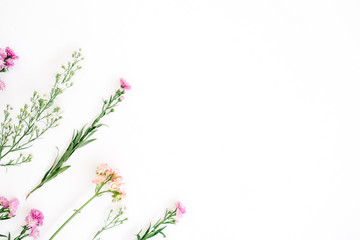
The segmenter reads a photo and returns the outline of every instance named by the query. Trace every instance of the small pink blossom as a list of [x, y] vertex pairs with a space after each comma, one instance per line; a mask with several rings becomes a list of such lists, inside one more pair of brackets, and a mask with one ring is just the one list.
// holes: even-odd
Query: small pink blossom
[[4, 83], [1, 79], [0, 82], [0, 90], [5, 90], [6, 86], [5, 81]]
[[37, 227], [31, 229], [31, 233], [28, 235], [36, 239], [39, 238], [40, 234], [40, 233]]
[[130, 90], [131, 88], [131, 86], [125, 79], [121, 78], [120, 79], [121, 88], [126, 90]]
[[124, 100], [124, 96], [122, 94], [120, 97], [121, 100]]
[[1, 59], [5, 59], [7, 56], [6, 52], [5, 51], [5, 50], [0, 48], [0, 57]]
[[19, 202], [20, 201], [16, 198], [9, 201], [9, 209], [10, 213], [9, 215], [10, 217], [14, 216], [18, 208]]
[[[1, 196], [0, 199], [0, 204], [3, 208], [7, 208], [9, 206], [9, 202], [7, 198]], [[1, 88], [1, 79], [0, 81], [0, 90]]]
[[98, 169], [96, 170], [97, 174], [110, 174], [112, 170], [108, 164], [102, 164], [96, 168]]
[[106, 181], [107, 177], [104, 175], [97, 175], [97, 176], [92, 182], [97, 185], [99, 185], [104, 182]]
[[177, 205], [176, 215], [179, 219], [180, 218], [186, 213], [186, 209], [182, 204], [181, 202], [178, 202]]
[[0, 70], [3, 70], [1, 69], [6, 68], [6, 65], [4, 59], [3, 60], [0, 56]]
[[14, 64], [14, 60], [11, 58], [9, 58], [5, 60], [6, 66], [8, 67], [12, 67], [16, 64]]
[[7, 55], [8, 56], [12, 59], [14, 60], [20, 58], [17, 56], [16, 55], [12, 49], [8, 47], [7, 46], [5, 50]]
[[124, 192], [123, 191], [122, 185], [124, 184], [123, 180], [120, 176], [120, 178], [116, 178], [108, 182], [108, 186], [111, 191], [116, 191], [120, 193]]
[[37, 227], [38, 226], [38, 222], [37, 220], [32, 218], [31, 215], [28, 215], [25, 219], [26, 223], [27, 223], [26, 225], [27, 227], [32, 229]]

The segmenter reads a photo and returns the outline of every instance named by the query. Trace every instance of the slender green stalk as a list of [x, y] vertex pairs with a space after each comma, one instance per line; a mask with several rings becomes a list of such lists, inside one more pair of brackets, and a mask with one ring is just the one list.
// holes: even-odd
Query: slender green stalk
[[77, 64], [83, 59], [81, 56], [81, 48], [78, 52], [76, 51], [72, 54], [73, 60], [68, 63], [67, 67], [63, 66], [63, 73], [57, 74], [55, 82], [48, 96], [42, 97], [35, 91], [30, 99], [30, 104], [25, 104], [16, 117], [18, 121], [14, 121], [11, 117], [13, 108], [9, 105], [7, 105], [4, 111], [4, 119], [0, 125], [0, 166], [16, 166], [25, 163], [30, 162], [32, 158], [32, 154], [25, 154], [21, 153], [16, 157], [6, 161], [3, 159], [9, 155], [26, 149], [32, 146], [33, 142], [41, 137], [48, 130], [57, 126], [59, 120], [62, 118], [59, 106], [53, 107], [55, 99], [68, 88], [74, 84], [70, 82], [76, 71], [82, 68]]
[[92, 240], [96, 240], [94, 239], [100, 240], [99, 235], [103, 232], [110, 229], [120, 225], [124, 223], [124, 222], [128, 220], [128, 218], [120, 219], [120, 217], [124, 214], [124, 210], [121, 208], [120, 208], [117, 214], [113, 216], [113, 214], [112, 216], [113, 210], [110, 210], [104, 225], [94, 236]]
[[102, 110], [98, 116], [89, 127], [84, 131], [85, 127], [75, 132], [74, 133], [71, 141], [68, 147], [62, 156], [57, 160], [55, 160], [53, 164], [43, 177], [41, 181], [34, 189], [30, 191], [26, 198], [27, 198], [35, 191], [40, 188], [46, 183], [53, 179], [66, 170], [72, 166], [68, 165], [64, 166], [65, 163], [76, 150], [96, 140], [95, 138], [91, 139], [90, 138], [100, 127], [104, 125], [104, 124], [99, 123], [102, 118], [108, 114], [114, 111], [114, 109], [118, 104], [118, 103], [122, 101], [123, 94], [125, 94], [125, 89], [118, 89], [108, 100], [104, 100]]
[[157, 234], [161, 234], [165, 239], [166, 235], [163, 232], [164, 229], [170, 224], [175, 224], [176, 222], [176, 218], [177, 208], [174, 209], [176, 210], [170, 211], [167, 209], [164, 216], [156, 222], [156, 224], [152, 226], [150, 222], [150, 224], [149, 226], [142, 236], [139, 234], [144, 230], [140, 230], [138, 234], [135, 236], [137, 236], [137, 240], [145, 240], [153, 237], [157, 235]]
[[97, 197], [101, 196], [103, 194], [109, 192], [113, 192], [110, 190], [101, 191], [102, 187], [109, 181], [111, 180], [111, 177], [108, 177], [106, 181], [97, 186], [95, 190], [95, 194], [88, 200], [78, 209], [65, 221], [55, 233], [51, 236], [49, 240], [50, 240], [54, 239], [57, 234], [73, 219], [76, 215], [80, 213], [82, 209], [86, 206], [93, 200]]

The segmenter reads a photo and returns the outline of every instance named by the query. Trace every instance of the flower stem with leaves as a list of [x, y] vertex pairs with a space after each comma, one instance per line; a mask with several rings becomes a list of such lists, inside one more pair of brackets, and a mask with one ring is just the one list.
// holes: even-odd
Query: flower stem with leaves
[[124, 213], [124, 212], [123, 208], [120, 208], [118, 212], [114, 215], [113, 214], [113, 210], [110, 210], [110, 211], [105, 221], [105, 223], [103, 227], [95, 234], [92, 240], [100, 240], [99, 236], [100, 236], [101, 233], [105, 231], [120, 225], [124, 223], [124, 222], [128, 220], [128, 218], [125, 218], [121, 219], [121, 217]]
[[103, 106], [101, 112], [98, 116], [89, 127], [85, 129], [85, 126], [79, 130], [74, 133], [71, 141], [69, 145], [64, 153], [59, 159], [55, 160], [53, 164], [50, 169], [46, 172], [41, 181], [34, 189], [30, 191], [26, 198], [27, 198], [35, 191], [40, 188], [46, 183], [58, 176], [61, 173], [67, 170], [72, 165], [64, 165], [69, 159], [74, 152], [78, 149], [96, 140], [95, 138], [89, 139], [100, 127], [104, 125], [99, 122], [105, 116], [114, 111], [114, 109], [122, 100], [125, 93], [125, 89], [119, 89], [107, 100], [103, 100]]
[[[94, 195], [88, 200], [67, 219], [60, 227], [50, 238], [49, 240], [50, 240], [54, 239], [57, 234], [78, 214], [80, 213], [82, 209], [86, 207], [90, 202], [96, 198], [101, 196], [105, 193], [112, 193], [113, 202], [114, 201], [120, 201], [125, 194], [123, 190], [121, 188], [123, 184], [122, 179], [122, 177], [117, 173], [119, 172], [112, 170], [114, 169], [107, 168], [106, 171], [102, 171], [104, 168], [99, 167], [97, 170], [97, 174], [98, 174], [97, 178], [92, 182], [96, 183], [96, 186]], [[109, 186], [107, 190], [102, 190], [105, 185], [108, 185]], [[101, 179], [101, 181], [99, 181], [99, 176]], [[116, 221], [115, 219], [115, 223], [116, 225]]]
[[81, 56], [81, 48], [79, 51], [75, 51], [72, 55], [73, 60], [66, 67], [62, 65], [63, 73], [58, 73], [53, 87], [47, 97], [41, 97], [39, 93], [35, 91], [30, 99], [30, 105], [26, 104], [21, 108], [16, 121], [10, 116], [13, 109], [10, 105], [7, 105], [4, 111], [4, 119], [0, 124], [0, 166], [16, 166], [25, 163], [30, 162], [32, 158], [32, 154], [25, 154], [21, 153], [16, 157], [6, 161], [3, 159], [10, 154], [30, 148], [34, 141], [38, 139], [48, 130], [57, 126], [60, 119], [62, 118], [59, 107], [53, 107], [55, 99], [68, 88], [74, 84], [70, 82], [76, 71], [82, 68], [78, 64], [83, 59]]
[[166, 210], [164, 217], [158, 220], [155, 225], [153, 225], [152, 227], [151, 222], [149, 226], [142, 236], [140, 234], [143, 230], [140, 231], [136, 236], [137, 236], [137, 240], [143, 240], [151, 238], [157, 235], [157, 234], [161, 234], [163, 237], [167, 237], [166, 236], [163, 232], [164, 229], [170, 224], [175, 224], [176, 222], [176, 218], [175, 220], [176, 214], [176, 210], [178, 209], [176, 209], [172, 211]]

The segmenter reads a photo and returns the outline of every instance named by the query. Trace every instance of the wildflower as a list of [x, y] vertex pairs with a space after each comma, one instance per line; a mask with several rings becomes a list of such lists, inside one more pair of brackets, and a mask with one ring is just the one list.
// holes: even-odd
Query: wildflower
[[9, 217], [13, 217], [15, 214], [18, 208], [19, 202], [20, 201], [16, 198], [9, 201], [9, 207], [8, 207], [10, 212]]
[[1, 196], [0, 199], [0, 204], [3, 208], [7, 208], [9, 206], [9, 202], [6, 198]]
[[14, 60], [11, 58], [9, 58], [5, 60], [6, 66], [9, 67], [13, 67], [14, 65]]
[[0, 57], [1, 59], [5, 59], [7, 56], [6, 52], [5, 51], [5, 50], [0, 48]]
[[131, 86], [125, 79], [121, 78], [120, 79], [121, 88], [126, 90], [130, 90], [131, 88]]
[[104, 175], [97, 175], [97, 176], [92, 182], [97, 185], [99, 185], [104, 182], [106, 181], [107, 177]]
[[6, 86], [5, 81], [4, 83], [1, 79], [0, 82], [0, 90], [5, 90]]
[[12, 49], [8, 47], [6, 47], [5, 51], [8, 57], [9, 57], [14, 60], [18, 59], [20, 57], [16, 56], [16, 55]]
[[39, 230], [37, 229], [39, 228], [32, 228], [31, 231], [32, 232], [28, 235], [34, 238], [35, 239], [39, 238], [40, 234]]
[[177, 205], [176, 215], [179, 219], [180, 218], [186, 213], [186, 209], [182, 204], [181, 202], [178, 202]]

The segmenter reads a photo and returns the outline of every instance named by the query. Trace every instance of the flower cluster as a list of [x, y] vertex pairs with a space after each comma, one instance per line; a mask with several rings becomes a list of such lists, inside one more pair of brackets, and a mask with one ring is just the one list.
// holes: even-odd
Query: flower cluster
[[5, 72], [10, 68], [14, 66], [14, 60], [18, 59], [19, 58], [14, 52], [11, 48], [7, 47], [5, 49], [1, 49], [0, 47], [0, 72]]
[[35, 209], [32, 209], [29, 214], [25, 219], [26, 223], [26, 228], [31, 231], [28, 235], [34, 238], [38, 238], [39, 236], [39, 232], [38, 227], [43, 225], [43, 221], [44, 217], [43, 213], [39, 210]]
[[9, 201], [7, 198], [1, 196], [0, 199], [0, 220], [5, 220], [14, 217], [17, 210], [18, 209], [19, 201], [17, 198], [15, 198]]
[[105, 184], [107, 184], [109, 191], [113, 193], [113, 201], [120, 201], [126, 195], [123, 188], [124, 184], [123, 178], [122, 177], [116, 169], [112, 169], [108, 164], [101, 164], [101, 165], [97, 167], [96, 173], [97, 175], [96, 177], [92, 182], [96, 184], [97, 188], [101, 189]]

